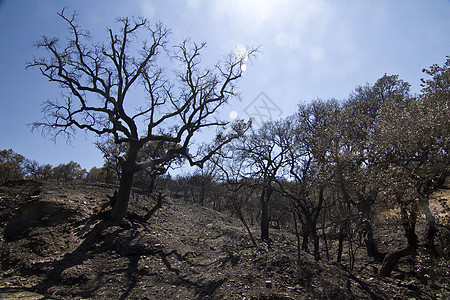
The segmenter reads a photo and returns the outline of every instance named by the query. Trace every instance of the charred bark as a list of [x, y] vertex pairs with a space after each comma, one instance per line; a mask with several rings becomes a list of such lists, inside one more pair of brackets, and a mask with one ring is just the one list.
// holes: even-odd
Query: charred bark
[[310, 222], [311, 230], [310, 230], [314, 245], [314, 256], [316, 261], [320, 260], [320, 250], [319, 237], [317, 233], [317, 224], [320, 213], [321, 210], [324, 202], [324, 198], [323, 196], [324, 192], [324, 188], [325, 187], [321, 186], [319, 194], [319, 201], [314, 213], [313, 218], [314, 219]]
[[120, 185], [116, 200], [111, 212], [111, 217], [113, 221], [120, 222], [126, 215], [128, 207], [130, 194], [132, 186], [132, 182], [134, 174], [135, 173], [130, 171], [126, 170], [122, 172], [122, 177], [120, 181]]
[[417, 245], [408, 245], [408, 246], [402, 249], [388, 253], [384, 259], [383, 262], [382, 266], [380, 270], [380, 275], [382, 276], [389, 277], [401, 258], [406, 256], [413, 255], [416, 253], [417, 249]]
[[402, 213], [404, 220], [403, 226], [405, 231], [405, 235], [407, 239], [407, 246], [402, 249], [388, 253], [384, 258], [382, 266], [380, 270], [380, 275], [383, 276], [389, 277], [401, 258], [407, 256], [416, 254], [418, 247], [418, 238], [415, 231], [417, 212], [415, 208], [408, 220], [406, 218], [407, 214], [406, 209], [402, 206]]
[[300, 235], [300, 234], [298, 230], [298, 224], [296, 215], [297, 215], [296, 211], [294, 210], [292, 210], [293, 216], [295, 233], [297, 242], [297, 261], [300, 262], [301, 256]]
[[320, 252], [319, 241], [319, 237], [316, 231], [317, 230], [312, 230], [311, 233], [314, 245], [314, 252], [313, 252], [315, 260], [318, 261], [321, 259]]
[[116, 222], [120, 222], [126, 215], [128, 208], [129, 200], [132, 187], [133, 179], [134, 175], [137, 171], [136, 166], [136, 161], [139, 149], [142, 148], [138, 145], [131, 145], [128, 151], [126, 160], [121, 163], [122, 172], [121, 175], [120, 184], [116, 200], [112, 209], [111, 214], [111, 219]]
[[302, 246], [302, 250], [303, 250], [308, 253], [309, 253], [309, 238], [311, 233], [310, 230], [309, 226], [303, 222], [302, 223], [302, 233], [303, 237]]
[[261, 220], [260, 224], [261, 228], [261, 239], [264, 240], [268, 240], [269, 238], [269, 223], [270, 225], [269, 219], [268, 208], [268, 204], [265, 200], [261, 200]]
[[341, 222], [341, 223], [339, 231], [338, 243], [337, 262], [340, 263], [342, 259], [343, 248], [343, 244], [346, 233], [346, 231], [347, 225], [346, 227], [347, 219], [346, 219]]
[[268, 186], [269, 187], [264, 187], [260, 197], [261, 207], [261, 239], [264, 240], [269, 240], [269, 233], [270, 221], [269, 214], [268, 205], [271, 195], [273, 191], [272, 187]]
[[376, 198], [378, 193], [374, 192], [367, 195], [360, 195], [359, 197], [358, 206], [357, 206], [361, 216], [362, 232], [364, 239], [363, 241], [366, 247], [366, 250], [368, 257], [372, 257], [378, 260], [381, 256], [381, 255], [378, 249], [378, 246], [374, 237], [374, 232], [372, 224], [373, 216], [372, 206]]

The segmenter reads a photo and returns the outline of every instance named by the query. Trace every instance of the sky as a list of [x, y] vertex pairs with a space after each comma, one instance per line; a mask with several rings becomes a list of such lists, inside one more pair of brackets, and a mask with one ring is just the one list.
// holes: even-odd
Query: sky
[[79, 131], [69, 144], [63, 139], [53, 141], [37, 132], [32, 132], [27, 124], [42, 120], [41, 104], [44, 100], [60, 98], [60, 89], [49, 82], [36, 69], [26, 69], [26, 63], [45, 54], [33, 46], [42, 35], [65, 38], [68, 34], [66, 25], [57, 14], [66, 6], [68, 11], [76, 11], [80, 25], [100, 41], [106, 41], [107, 28], [116, 26], [116, 17], [146, 17], [152, 24], [161, 22], [172, 31], [169, 41], [174, 46], [189, 37], [196, 42], [207, 42], [207, 47], [203, 53], [203, 62], [210, 67], [230, 52], [243, 51], [251, 47], [260, 47], [260, 52], [255, 59], [247, 62], [247, 68], [238, 85], [241, 97], [222, 109], [219, 118], [226, 119], [255, 117], [256, 124], [268, 119], [284, 118], [294, 113], [298, 104], [318, 99], [346, 99], [356, 86], [373, 83], [385, 74], [396, 75], [410, 83], [412, 93], [420, 93], [420, 78], [425, 77], [421, 70], [437, 63], [442, 65], [450, 52], [450, 0], [380, 0], [376, 1], [360, 0], [189, 0], [185, 1], [115, 0], [0, 0], [0, 149], [12, 149], [17, 153], [43, 164], [55, 165], [76, 161], [85, 169], [103, 166], [103, 154], [94, 146], [95, 136]]

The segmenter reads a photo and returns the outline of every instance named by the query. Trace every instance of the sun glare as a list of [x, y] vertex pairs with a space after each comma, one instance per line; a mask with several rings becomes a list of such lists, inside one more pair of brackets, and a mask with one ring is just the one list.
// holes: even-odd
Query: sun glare
[[244, 72], [247, 70], [247, 66], [244, 62], [248, 61], [248, 55], [249, 57], [248, 51], [246, 47], [240, 44], [239, 44], [235, 46], [234, 54], [236, 58], [236, 59], [241, 61], [241, 65], [240, 67], [242, 72]]
[[235, 121], [237, 119], [238, 113], [235, 111], [231, 111], [229, 115], [230, 119], [233, 121]]
[[247, 61], [248, 59], [248, 51], [247, 49], [244, 45], [240, 44], [239, 44], [235, 46], [235, 48], [234, 53], [236, 58], [243, 61]]

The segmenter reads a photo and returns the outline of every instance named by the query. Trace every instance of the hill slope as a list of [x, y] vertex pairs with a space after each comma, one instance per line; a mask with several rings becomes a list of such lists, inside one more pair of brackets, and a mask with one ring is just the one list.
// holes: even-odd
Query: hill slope
[[416, 281], [403, 281], [377, 277], [369, 267], [351, 273], [341, 265], [316, 262], [309, 254], [303, 252], [301, 261], [297, 262], [294, 241], [289, 235], [278, 231], [272, 233], [273, 241], [270, 245], [260, 242], [258, 249], [253, 248], [240, 221], [207, 208], [187, 204], [175, 199], [165, 198], [162, 207], [146, 222], [138, 221], [137, 216], [144, 216], [155, 204], [155, 199], [144, 194], [134, 193], [130, 205], [130, 213], [135, 216], [119, 226], [105, 220], [109, 200], [107, 196], [113, 194], [114, 186], [56, 182], [20, 181], [0, 188], [0, 252], [1, 258], [0, 299], [23, 297], [29, 299], [77, 299], [82, 298], [105, 299], [318, 299], [400, 299], [409, 298], [432, 299], [445, 297]]

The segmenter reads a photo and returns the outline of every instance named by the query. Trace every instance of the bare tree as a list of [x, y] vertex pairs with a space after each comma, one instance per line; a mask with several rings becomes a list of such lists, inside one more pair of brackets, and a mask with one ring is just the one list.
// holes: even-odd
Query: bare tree
[[[320, 260], [319, 237], [317, 233], [317, 224], [324, 201], [323, 192], [324, 188], [317, 173], [313, 152], [308, 139], [311, 135], [312, 131], [310, 127], [315, 127], [315, 121], [320, 122], [320, 118], [311, 118], [312, 115], [306, 112], [307, 107], [300, 107], [298, 113], [286, 119], [282, 123], [284, 130], [279, 131], [280, 147], [287, 153], [286, 158], [286, 167], [288, 172], [285, 176], [288, 180], [277, 181], [277, 189], [291, 202], [296, 235], [300, 234], [297, 229], [297, 218], [302, 226], [303, 243], [300, 246], [300, 239], [297, 235], [297, 248], [298, 259], [300, 259], [300, 248], [308, 252], [309, 237], [312, 237], [314, 248], [314, 256], [316, 260]], [[318, 194], [315, 190], [319, 190]]]
[[229, 145], [221, 150], [221, 154], [216, 156], [211, 160], [217, 167], [217, 178], [224, 186], [227, 199], [230, 203], [232, 208], [246, 229], [252, 244], [257, 247], [256, 241], [246, 219], [243, 211], [243, 207], [252, 197], [257, 185], [251, 180], [247, 180], [244, 175], [245, 173], [244, 169], [245, 167], [241, 160], [242, 156], [235, 152], [233, 146]]
[[210, 199], [213, 191], [215, 182], [214, 179], [216, 175], [216, 164], [207, 162], [203, 168], [195, 170], [193, 174], [188, 175], [188, 189], [190, 190], [192, 197], [192, 201], [198, 203], [202, 206], [205, 206], [207, 204], [207, 200]]
[[[126, 215], [134, 173], [144, 169], [166, 169], [176, 157], [183, 157], [192, 165], [202, 166], [216, 151], [239, 135], [232, 127], [227, 133], [219, 132], [212, 143], [193, 147], [194, 137], [200, 130], [212, 127], [223, 131], [227, 123], [213, 118], [218, 109], [231, 98], [237, 95], [235, 82], [242, 76], [242, 67], [244, 58], [251, 57], [255, 50], [249, 50], [243, 58], [231, 54], [212, 68], [202, 68], [200, 58], [206, 43], [198, 44], [186, 40], [174, 47], [174, 51], [170, 52], [167, 47], [169, 31], [159, 23], [152, 27], [146, 19], [121, 18], [117, 20], [121, 27], [118, 33], [109, 28], [106, 43], [94, 43], [88, 31], [82, 29], [77, 23], [76, 14], [68, 16], [63, 9], [59, 15], [68, 25], [70, 36], [64, 45], [59, 39], [44, 37], [35, 45], [46, 50], [49, 56], [35, 59], [26, 66], [37, 68], [49, 81], [58, 84], [64, 95], [62, 101], [45, 101], [43, 105], [44, 120], [32, 124], [34, 129], [39, 128], [45, 133], [52, 133], [54, 138], [60, 135], [70, 138], [77, 129], [89, 131], [101, 136], [113, 137], [114, 143], [127, 145], [126, 154], [120, 158], [121, 175], [118, 195], [111, 214], [113, 220], [119, 221]], [[137, 162], [139, 150], [148, 142], [170, 144], [163, 155], [141, 162]], [[172, 73], [168, 74], [158, 59], [163, 53], [173, 61], [179, 62], [182, 68], [173, 79]], [[136, 95], [141, 98], [138, 104], [131, 102]], [[136, 87], [141, 87], [142, 97]], [[143, 42], [141, 36], [149, 37]]]
[[240, 139], [235, 147], [235, 151], [239, 152], [239, 159], [243, 165], [243, 173], [245, 178], [254, 180], [257, 184], [260, 191], [261, 225], [261, 240], [269, 240], [270, 214], [269, 209], [269, 205], [272, 196], [275, 190], [274, 187], [277, 178], [281, 176], [287, 164], [288, 150], [282, 146], [283, 132], [285, 129], [281, 122], [276, 122], [272, 121], [264, 123], [262, 127], [242, 139]]

